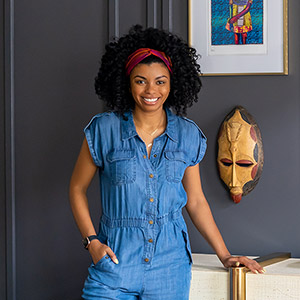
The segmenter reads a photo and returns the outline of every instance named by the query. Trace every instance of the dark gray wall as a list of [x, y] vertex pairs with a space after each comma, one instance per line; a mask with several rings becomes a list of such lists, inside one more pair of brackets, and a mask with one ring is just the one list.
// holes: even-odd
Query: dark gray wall
[[[89, 254], [81, 247], [81, 238], [72, 217], [68, 201], [68, 183], [83, 138], [82, 129], [93, 115], [106, 109], [93, 93], [93, 82], [105, 44], [112, 35], [125, 33], [132, 24], [139, 23], [169, 29], [187, 39], [187, 1], [178, 0], [158, 1], [123, 0], [119, 1], [105, 0], [77, 1], [73, 0], [49, 1], [14, 1], [14, 51], [15, 104], [13, 113], [14, 121], [15, 160], [16, 234], [10, 240], [16, 239], [16, 299], [71, 300], [80, 299], [82, 285], [87, 273], [87, 267], [90, 262]], [[199, 96], [199, 101], [187, 115], [196, 121], [208, 137], [208, 152], [201, 166], [203, 187], [220, 228], [230, 250], [236, 254], [259, 255], [277, 251], [291, 251], [294, 257], [300, 257], [299, 236], [296, 231], [300, 226], [298, 214], [300, 207], [298, 192], [300, 175], [299, 150], [299, 111], [300, 94], [299, 87], [299, 25], [300, 1], [290, 1], [290, 76], [212, 77], [203, 78], [203, 89]], [[257, 187], [237, 205], [233, 204], [218, 177], [215, 161], [216, 135], [220, 124], [226, 114], [237, 104], [244, 106], [255, 118], [262, 132], [265, 154], [265, 165], [262, 177]], [[212, 252], [209, 248], [188, 220], [193, 252]], [[89, 195], [93, 217], [96, 222], [100, 214], [97, 177], [89, 190]], [[0, 136], [2, 145], [4, 134], [11, 130], [0, 121], [1, 129]], [[0, 173], [1, 184], [6, 185], [12, 180]], [[5, 271], [1, 268], [1, 293], [5, 282]], [[7, 106], [11, 103], [12, 97], [1, 95]], [[5, 157], [5, 149], [1, 145], [1, 164]], [[1, 221], [1, 233], [5, 231], [5, 224]], [[14, 288], [7, 282], [10, 292]], [[6, 194], [6, 204], [11, 200]], [[4, 106], [1, 101], [1, 113]], [[5, 82], [1, 77], [1, 85]]]
[[[86, 2], [70, 0], [54, 2], [50, 1], [29, 1], [15, 3], [15, 92], [16, 104], [15, 108], [16, 124], [16, 206], [17, 224], [16, 228], [17, 242], [17, 299], [79, 299], [84, 278], [86, 274], [86, 267], [90, 261], [88, 254], [81, 246], [81, 238], [73, 221], [68, 201], [68, 186], [71, 173], [82, 139], [82, 128], [92, 113], [102, 110], [101, 104], [95, 100], [93, 89], [93, 81], [108, 33], [107, 1], [90, 1]], [[92, 187], [91, 194], [95, 194]]]
[[[289, 4], [289, 64], [290, 70], [288, 76], [263, 76], [209, 77], [203, 78], [203, 89], [199, 96], [199, 102], [190, 111], [189, 116], [201, 126], [208, 138], [208, 150], [205, 158], [201, 166], [202, 180], [205, 193], [213, 211], [217, 223], [230, 250], [235, 254], [261, 255], [279, 251], [291, 251], [293, 257], [300, 257], [300, 239], [299, 235], [300, 221], [299, 215], [300, 207], [299, 185], [300, 181], [300, 60], [300, 24], [298, 16], [300, 9], [300, 2], [291, 0]], [[219, 126], [225, 116], [235, 105], [242, 105], [253, 115], [261, 130], [264, 147], [265, 162], [262, 176], [256, 188], [237, 205], [230, 200], [229, 195], [218, 178], [217, 170], [215, 166], [216, 152], [216, 138]], [[193, 226], [189, 226], [192, 237], [192, 250], [198, 252], [211, 252], [209, 246], [200, 238]]]

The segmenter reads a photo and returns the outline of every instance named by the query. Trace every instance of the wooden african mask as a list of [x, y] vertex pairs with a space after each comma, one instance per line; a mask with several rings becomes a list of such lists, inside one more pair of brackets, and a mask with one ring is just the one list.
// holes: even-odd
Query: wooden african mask
[[242, 196], [246, 195], [254, 189], [260, 178], [262, 172], [264, 159], [263, 154], [263, 149], [261, 135], [258, 126], [251, 115], [241, 106], [237, 106], [227, 115], [220, 128], [218, 139], [218, 155], [217, 160], [220, 177], [228, 187], [230, 191], [231, 197], [235, 203], [240, 203]]

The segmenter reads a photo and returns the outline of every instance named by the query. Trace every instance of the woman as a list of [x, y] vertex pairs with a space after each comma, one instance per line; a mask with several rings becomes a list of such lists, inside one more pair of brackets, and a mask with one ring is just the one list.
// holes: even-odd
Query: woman
[[[107, 45], [95, 85], [97, 93], [112, 111], [96, 115], [85, 129], [85, 138], [70, 182], [70, 200], [74, 216], [84, 240], [84, 244], [90, 253], [93, 261], [83, 291], [83, 299], [173, 299], [188, 299], [191, 275], [192, 258], [186, 226], [180, 210], [185, 206], [194, 224], [214, 249], [225, 267], [244, 264], [254, 272], [264, 272], [256, 262], [244, 257], [232, 257], [228, 251], [217, 228], [202, 190], [198, 164], [203, 157], [206, 149], [206, 138], [196, 124], [192, 121], [180, 116], [197, 98], [201, 83], [198, 75], [200, 68], [196, 61], [197, 53], [178, 37], [163, 31], [151, 28], [144, 30], [138, 25], [130, 30], [129, 34]], [[100, 221], [100, 227], [97, 235], [90, 217], [86, 191], [97, 170], [99, 169], [102, 207], [103, 214]]]

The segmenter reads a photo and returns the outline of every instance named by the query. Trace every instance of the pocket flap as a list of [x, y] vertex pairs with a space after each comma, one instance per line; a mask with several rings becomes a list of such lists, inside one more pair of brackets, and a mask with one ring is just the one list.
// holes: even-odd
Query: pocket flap
[[114, 151], [109, 152], [107, 156], [107, 160], [110, 162], [112, 162], [120, 160], [126, 160], [130, 159], [135, 158], [135, 150], [112, 150]]
[[185, 154], [183, 151], [165, 151], [164, 156], [165, 154], [165, 157], [169, 160], [174, 160], [181, 161], [185, 163], [186, 163]]

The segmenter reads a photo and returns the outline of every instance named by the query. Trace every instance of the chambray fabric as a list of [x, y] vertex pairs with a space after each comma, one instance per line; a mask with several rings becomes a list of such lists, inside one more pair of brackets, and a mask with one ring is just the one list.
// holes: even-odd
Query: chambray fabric
[[114, 264], [108, 256], [103, 257], [96, 265], [92, 263], [83, 290], [83, 299], [105, 299], [184, 300], [189, 298], [192, 259], [190, 245], [186, 225], [181, 212], [187, 201], [187, 197], [181, 181], [187, 167], [195, 165], [201, 161], [206, 151], [206, 138], [194, 122], [186, 118], [174, 115], [170, 110], [166, 108], [167, 124], [165, 132], [154, 140], [150, 157], [147, 157], [146, 145], [139, 137], [136, 131], [131, 111], [125, 112], [124, 117], [114, 112], [108, 112], [96, 115], [90, 122], [84, 130], [93, 161], [99, 168], [102, 214], [100, 222], [98, 237], [101, 242], [107, 244], [115, 253], [119, 261], [118, 265]]

